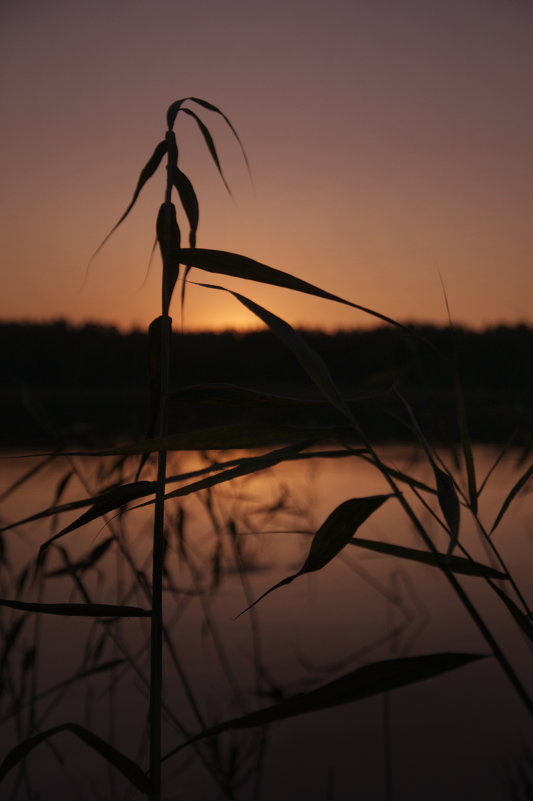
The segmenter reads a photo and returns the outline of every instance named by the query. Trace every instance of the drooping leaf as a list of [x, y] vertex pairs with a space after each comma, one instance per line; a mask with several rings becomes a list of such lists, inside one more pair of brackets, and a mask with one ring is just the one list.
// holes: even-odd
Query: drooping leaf
[[232, 132], [240, 147], [247, 168], [250, 175], [250, 167], [246, 152], [236, 130], [227, 116], [216, 106], [200, 98], [192, 97], [186, 97], [171, 104], [167, 112], [167, 124], [169, 129], [172, 129], [177, 115], [185, 102], [190, 101], [195, 103], [200, 106], [221, 116], [224, 120]]
[[5, 599], [0, 599], [0, 606], [3, 606], [27, 612], [41, 613], [65, 616], [98, 617], [151, 617], [151, 612], [142, 608], [122, 605], [104, 604], [53, 603], [24, 602]]
[[196, 122], [203, 137], [208, 149], [226, 189], [230, 195], [232, 194], [223, 172], [214, 141], [208, 128], [197, 114], [190, 109], [184, 108], [182, 111], [193, 118]]
[[531, 464], [515, 483], [506, 497], [497, 515], [491, 529], [490, 534], [494, 532], [514, 499], [525, 486], [533, 475], [533, 464]]
[[219, 724], [207, 729], [163, 756], [164, 761], [195, 741], [218, 734], [227, 730], [259, 727], [277, 721], [353, 702], [428, 679], [459, 668], [484, 657], [483, 655], [467, 653], [436, 653], [426, 655], [406, 657], [387, 660], [366, 665], [348, 673], [314, 690], [295, 695], [271, 706]]
[[39, 553], [40, 560], [44, 552], [52, 543], [70, 532], [91, 521], [99, 518], [108, 513], [116, 510], [139, 498], [155, 492], [155, 482], [143, 481], [138, 481], [112, 488], [100, 495], [89, 509], [74, 521], [41, 545]]
[[239, 614], [243, 614], [276, 589], [289, 584], [301, 575], [319, 570], [324, 567], [344, 548], [358, 528], [365, 522], [367, 518], [381, 506], [392, 495], [377, 495], [368, 497], [348, 499], [335, 508], [316, 532], [312, 541], [308, 555], [301, 569], [295, 573], [272, 586], [244, 610]]
[[326, 365], [318, 353], [310, 347], [302, 336], [286, 322], [263, 307], [240, 294], [220, 286], [200, 284], [201, 286], [227, 292], [234, 297], [267, 325], [274, 334], [288, 347], [299, 362], [307, 374], [328, 401], [352, 423], [353, 417], [348, 406], [340, 394], [334, 382]]
[[358, 536], [348, 541], [351, 545], [383, 554], [424, 564], [429, 566], [447, 570], [459, 574], [503, 580], [508, 579], [507, 575], [491, 567], [467, 558], [444, 554], [438, 554], [388, 543], [363, 539]]
[[91, 258], [90, 263], [94, 260], [97, 255], [102, 249], [112, 235], [127, 217], [132, 209], [143, 187], [156, 171], [163, 157], [167, 151], [167, 142], [164, 140], [158, 144], [149, 160], [141, 172], [131, 201], [123, 214], [101, 243]]
[[174, 185], [177, 191], [188, 221], [190, 229], [189, 236], [189, 242], [190, 248], [195, 248], [196, 244], [196, 239], [199, 221], [199, 206], [196, 194], [193, 186], [188, 176], [175, 165], [172, 175]]
[[407, 330], [403, 325], [389, 317], [366, 307], [353, 303], [282, 271], [241, 255], [225, 251], [199, 248], [189, 249], [182, 248], [175, 255], [176, 260], [181, 263], [213, 273], [250, 280], [269, 285], [278, 286], [340, 303], [368, 314], [394, 326]]
[[67, 731], [75, 735], [103, 757], [118, 770], [141, 792], [146, 795], [150, 792], [150, 782], [139, 766], [133, 761], [88, 729], [75, 723], [66, 723], [44, 731], [20, 743], [8, 752], [0, 767], [0, 781], [18, 764], [24, 760], [32, 750], [45, 741], [59, 733]]

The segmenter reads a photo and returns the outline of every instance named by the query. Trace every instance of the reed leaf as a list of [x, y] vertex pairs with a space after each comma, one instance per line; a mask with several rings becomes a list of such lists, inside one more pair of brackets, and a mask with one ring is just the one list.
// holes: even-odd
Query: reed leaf
[[340, 303], [363, 312], [402, 329], [407, 330], [405, 326], [387, 316], [366, 307], [353, 303], [283, 271], [266, 265], [250, 258], [237, 254], [225, 251], [199, 248], [191, 249], [180, 248], [173, 255], [176, 262], [201, 269], [208, 272], [249, 280], [269, 285], [281, 287]]
[[8, 752], [0, 767], [0, 782], [17, 765], [23, 761], [37, 746], [59, 733], [67, 731], [75, 735], [103, 757], [118, 770], [143, 794], [147, 795], [150, 790], [150, 782], [139, 766], [133, 761], [120, 752], [110, 744], [88, 729], [75, 723], [65, 723], [42, 732], [20, 743]]
[[193, 186], [189, 178], [175, 165], [172, 175], [173, 183], [177, 191], [188, 221], [190, 229], [189, 234], [189, 242], [190, 248], [195, 248], [196, 244], [196, 239], [199, 221], [199, 206], [196, 194]]
[[273, 591], [291, 583], [299, 576], [322, 569], [341, 551], [350, 540], [355, 532], [391, 495], [377, 495], [360, 498], [353, 498], [345, 501], [335, 508], [316, 532], [312, 541], [308, 555], [301, 569], [295, 573], [272, 586], [241, 612], [239, 616], [248, 611]]
[[90, 263], [92, 262], [108, 241], [112, 235], [127, 217], [135, 204], [143, 187], [156, 171], [167, 151], [167, 143], [164, 139], [156, 147], [152, 155], [141, 172], [131, 200], [125, 211], [98, 247], [91, 258]]
[[208, 128], [197, 114], [190, 109], [184, 108], [182, 111], [193, 118], [197, 124], [206, 144], [210, 154], [227, 191], [230, 196], [232, 195], [230, 188], [224, 175], [213, 138]]
[[22, 611], [65, 616], [96, 617], [110, 617], [114, 618], [123, 617], [151, 617], [151, 612], [142, 608], [122, 605], [102, 604], [86, 603], [88, 604], [68, 603], [48, 603], [26, 602], [4, 599], [0, 599], [0, 606], [4, 606]]
[[295, 695], [269, 707], [223, 722], [205, 730], [165, 755], [163, 759], [167, 759], [194, 742], [229, 730], [259, 727], [281, 720], [353, 702], [425, 680], [459, 668], [484, 657], [478, 654], [449, 652], [398, 658], [372, 663], [356, 669], [314, 690]]
[[274, 334], [289, 348], [304, 370], [327, 400], [342, 414], [352, 423], [353, 417], [349, 408], [334, 383], [329, 371], [321, 357], [308, 345], [303, 337], [285, 321], [250, 299], [238, 293], [216, 285], [199, 284], [201, 286], [227, 292], [234, 297], [267, 325]]
[[491, 536], [497, 527], [514, 499], [526, 485], [533, 474], [533, 464], [531, 464], [515, 483], [506, 497], [498, 513], [490, 531]]
[[502, 580], [508, 579], [508, 575], [489, 566], [484, 565], [473, 560], [448, 554], [436, 554], [429, 552], [388, 543], [368, 540], [357, 537], [349, 540], [349, 544], [379, 553], [424, 564], [428, 566], [449, 570], [458, 574]]
[[114, 537], [111, 536], [93, 548], [87, 556], [73, 563], [70, 563], [68, 567], [62, 567], [45, 572], [45, 577], [58, 577], [71, 574], [73, 572], [84, 572], [89, 569], [94, 567], [107, 552], [109, 548], [114, 542]]
[[108, 513], [116, 510], [139, 498], [155, 492], [155, 482], [138, 481], [111, 488], [98, 497], [92, 507], [71, 523], [41, 545], [39, 553], [39, 560], [41, 560], [44, 552], [53, 542], [80, 527]]

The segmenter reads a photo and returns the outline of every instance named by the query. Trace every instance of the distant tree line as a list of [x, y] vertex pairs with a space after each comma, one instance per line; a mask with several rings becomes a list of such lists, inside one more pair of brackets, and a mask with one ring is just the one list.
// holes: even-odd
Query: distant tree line
[[[390, 327], [346, 331], [330, 334], [319, 331], [301, 331], [309, 345], [323, 357], [334, 379], [347, 396], [379, 394], [394, 386], [414, 403], [436, 436], [435, 425], [443, 427], [442, 437], [454, 437], [453, 403], [456, 372], [460, 379], [472, 412], [473, 433], [478, 439], [499, 440], [514, 429], [525, 435], [533, 389], [533, 329], [525, 325], [496, 327], [481, 331], [413, 325], [410, 333]], [[0, 400], [3, 406], [2, 424], [4, 441], [35, 439], [44, 425], [31, 405], [41, 407], [51, 418], [50, 426], [88, 428], [105, 436], [129, 427], [140, 436], [147, 402], [148, 334], [139, 331], [123, 334], [113, 327], [90, 324], [75, 327], [62, 320], [47, 324], [21, 323], [0, 323]], [[247, 333], [187, 333], [174, 336], [171, 366], [171, 385], [177, 389], [197, 383], [225, 382], [278, 393], [317, 398], [319, 394], [291, 353], [267, 330]], [[390, 423], [390, 427], [376, 424], [376, 436], [397, 437], [408, 436], [407, 428]], [[194, 424], [201, 410], [185, 404], [175, 415], [182, 423]], [[213, 408], [204, 411], [204, 425], [242, 416], [228, 411], [215, 418]], [[376, 404], [370, 400], [366, 413], [362, 402], [361, 413], [375, 415]], [[389, 399], [389, 419], [397, 415], [396, 401]], [[249, 412], [247, 419], [262, 419], [256, 412]], [[432, 419], [429, 408], [432, 402], [435, 406]]]

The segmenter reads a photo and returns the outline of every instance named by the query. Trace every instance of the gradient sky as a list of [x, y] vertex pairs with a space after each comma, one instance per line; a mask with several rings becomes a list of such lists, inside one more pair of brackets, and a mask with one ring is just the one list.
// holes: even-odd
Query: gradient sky
[[[0, 319], [49, 319], [61, 317], [143, 327], [159, 313], [159, 259], [144, 284], [157, 209], [161, 201], [165, 173], [157, 174], [129, 218], [95, 262], [84, 285], [87, 260], [127, 205], [140, 169], [164, 133], [166, 108], [172, 100], [191, 95], [208, 99], [229, 114], [246, 147], [253, 171], [253, 189], [234, 139], [215, 116], [203, 113], [216, 139], [235, 201], [229, 199], [189, 118], [178, 121], [181, 165], [196, 185], [202, 207], [198, 245], [235, 251], [288, 271], [347, 298], [401, 320], [446, 322], [441, 273], [454, 321], [474, 326], [531, 319], [533, 240], [533, 2], [529, 0], [193, 0], [2, 0], [0, 11], [0, 66], [2, 99]], [[228, 280], [224, 282], [295, 324], [330, 328], [368, 325], [372, 320], [357, 312], [294, 293]], [[255, 319], [227, 294], [191, 287], [184, 316], [186, 328], [255, 327]], [[193, 270], [192, 279], [212, 281], [212, 276]]]

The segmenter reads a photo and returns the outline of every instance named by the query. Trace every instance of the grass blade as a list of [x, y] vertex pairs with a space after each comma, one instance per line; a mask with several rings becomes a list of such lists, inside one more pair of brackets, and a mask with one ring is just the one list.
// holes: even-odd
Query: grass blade
[[307, 557], [302, 567], [299, 571], [277, 583], [266, 591], [243, 611], [241, 615], [253, 607], [261, 600], [275, 590], [290, 583], [302, 575], [322, 569], [341, 551], [350, 540], [355, 532], [375, 510], [376, 511], [391, 495], [377, 495], [361, 498], [353, 498], [345, 501], [335, 508], [320, 527], [315, 534]]
[[506, 497], [497, 515], [490, 532], [491, 535], [498, 526], [513, 500], [526, 485], [533, 474], [533, 464], [531, 464], [516, 482]]
[[366, 307], [353, 303], [282, 271], [241, 255], [225, 251], [199, 248], [191, 249], [182, 248], [173, 254], [176, 262], [201, 269], [210, 272], [254, 281], [265, 284], [282, 287], [343, 304], [363, 312], [404, 330], [408, 330], [405, 326], [387, 316]]
[[109, 239], [130, 213], [143, 187], [156, 171], [167, 151], [167, 143], [165, 139], [156, 146], [152, 155], [140, 174], [132, 199], [125, 211], [117, 222], [98, 247], [91, 258], [89, 264], [90, 265]]
[[112, 488], [98, 497], [94, 505], [74, 521], [41, 545], [39, 553], [40, 560], [44, 552], [51, 544], [60, 538], [91, 521], [99, 518], [108, 513], [116, 510], [139, 498], [155, 492], [154, 482], [144, 481], [138, 481]]
[[351, 422], [353, 422], [351, 411], [337, 389], [327, 367], [321, 357], [308, 345], [303, 337], [286, 322], [253, 301], [238, 293], [222, 287], [213, 285], [200, 284], [200, 286], [227, 292], [232, 295], [242, 304], [266, 324], [275, 335], [289, 348], [304, 370], [327, 400], [342, 414]]
[[149, 781], [139, 766], [108, 743], [86, 728], [74, 723], [66, 723], [44, 731], [20, 743], [8, 752], [0, 767], [0, 781], [18, 764], [24, 760], [31, 751], [43, 742], [61, 732], [68, 731], [75, 735], [103, 757], [126, 777], [141, 793], [147, 795], [150, 789]]
[[96, 617], [151, 617], [151, 611], [137, 607], [107, 604], [48, 603], [24, 602], [4, 599], [0, 599], [0, 606], [4, 606], [26, 612], [41, 613], [65, 616]]
[[230, 197], [232, 194], [223, 172], [214, 141], [207, 127], [196, 113], [190, 109], [184, 108], [182, 112], [192, 117], [196, 122], [203, 137], [208, 149], [226, 189]]
[[222, 723], [205, 730], [177, 748], [165, 755], [165, 760], [193, 742], [229, 730], [263, 726], [273, 722], [320, 710], [350, 703], [404, 686], [422, 681], [459, 668], [484, 657], [483, 655], [466, 653], [438, 653], [433, 654], [392, 659], [366, 665], [351, 672], [312, 691], [298, 694], [271, 706]]
[[397, 545], [364, 539], [357, 537], [350, 540], [349, 544], [379, 553], [420, 563], [440, 569], [444, 568], [458, 574], [503, 580], [508, 579], [507, 575], [493, 568], [463, 557], [444, 554], [436, 554], [429, 552]]

